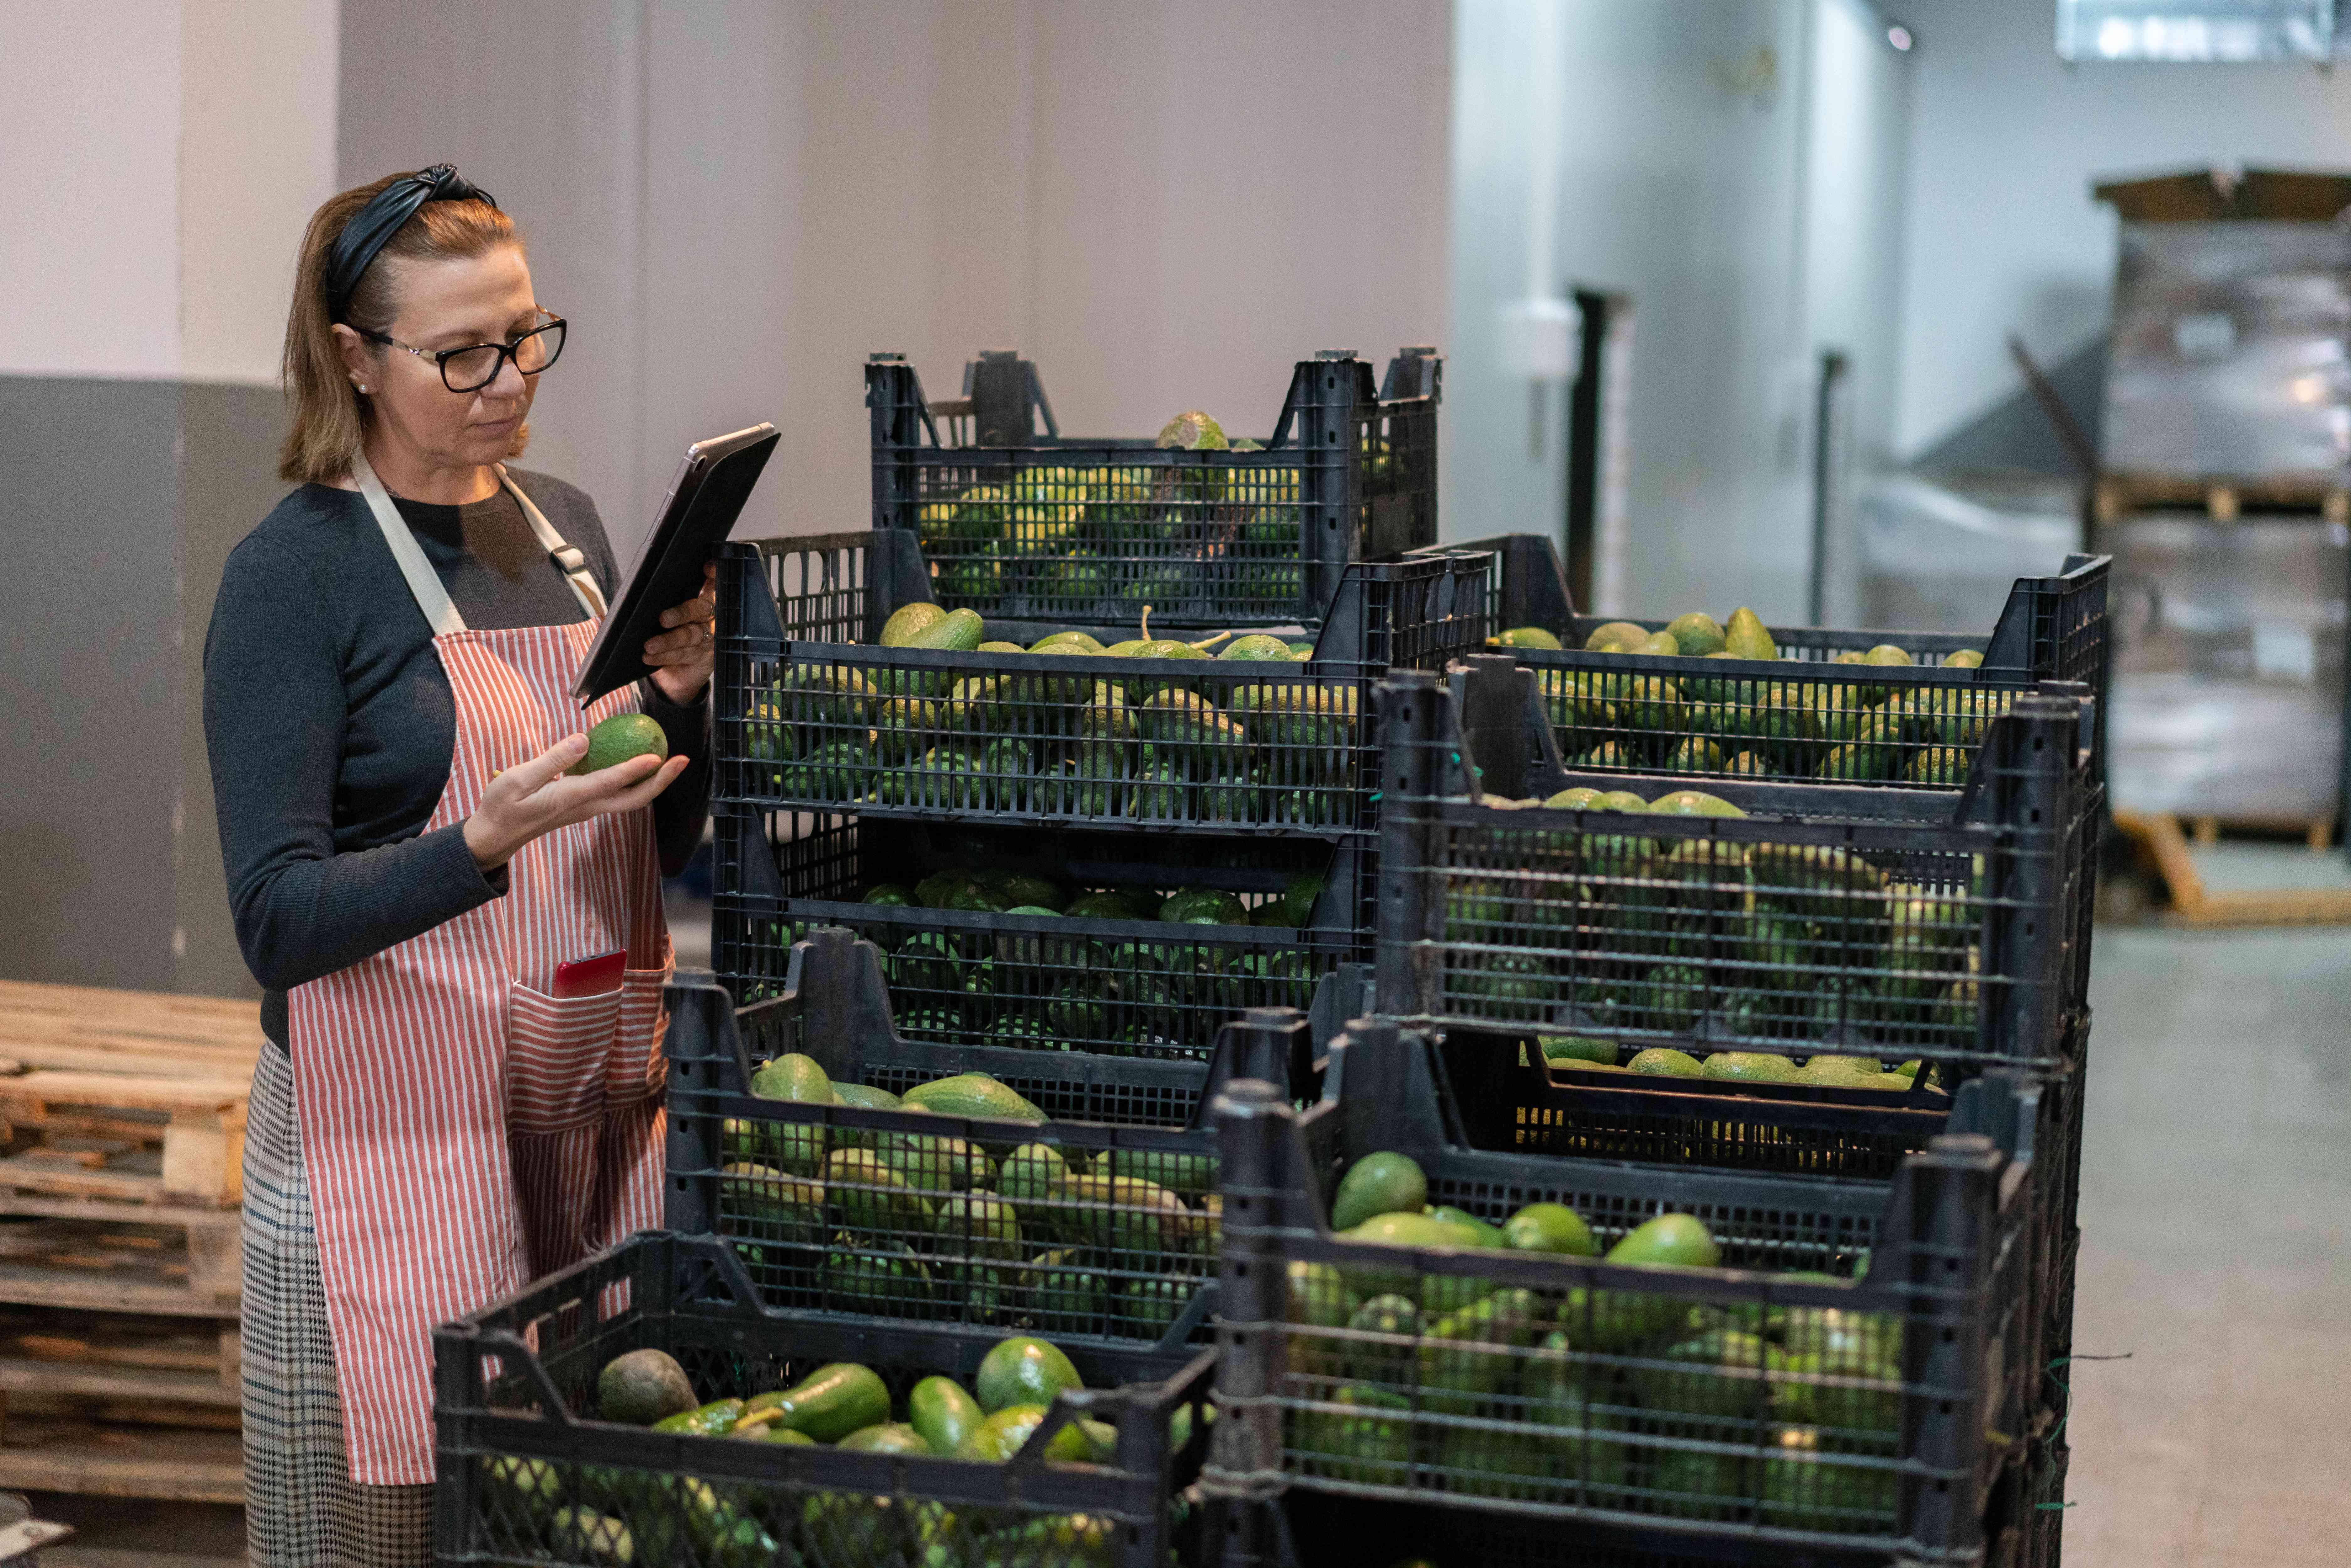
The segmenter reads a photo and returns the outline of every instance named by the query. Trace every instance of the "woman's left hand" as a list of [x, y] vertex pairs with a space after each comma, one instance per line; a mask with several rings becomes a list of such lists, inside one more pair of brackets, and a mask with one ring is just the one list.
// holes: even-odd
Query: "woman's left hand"
[[715, 662], [715, 594], [716, 565], [707, 565], [699, 595], [664, 612], [660, 623], [668, 630], [645, 643], [644, 663], [654, 667], [652, 679], [671, 702], [684, 706], [698, 700], [711, 677]]

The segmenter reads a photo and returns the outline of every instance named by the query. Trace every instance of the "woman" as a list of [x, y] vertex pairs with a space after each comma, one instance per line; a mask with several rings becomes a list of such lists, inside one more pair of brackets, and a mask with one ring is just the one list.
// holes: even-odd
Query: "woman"
[[[432, 1557], [430, 1330], [659, 1218], [661, 989], [671, 966], [657, 869], [680, 864], [699, 839], [706, 800], [706, 685], [713, 664], [710, 591], [669, 611], [644, 653], [649, 677], [580, 711], [568, 688], [616, 585], [611, 551], [589, 497], [559, 481], [503, 465], [522, 452], [538, 379], [559, 360], [566, 326], [538, 307], [520, 239], [491, 199], [443, 165], [345, 192], [319, 209], [300, 251], [283, 363], [294, 410], [280, 475], [298, 485], [230, 557], [206, 643], [205, 720], [228, 882], [243, 954], [266, 992], [245, 1161], [244, 1405], [250, 1557], [254, 1564], [424, 1564]], [[659, 722], [671, 753], [570, 778], [590, 723], [634, 707]], [[559, 965], [624, 949], [620, 988], [559, 995]]]

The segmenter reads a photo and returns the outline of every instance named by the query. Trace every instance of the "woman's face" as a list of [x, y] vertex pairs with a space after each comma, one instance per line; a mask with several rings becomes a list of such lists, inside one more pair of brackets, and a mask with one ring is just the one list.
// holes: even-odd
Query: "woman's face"
[[451, 392], [433, 355], [437, 350], [507, 341], [538, 323], [538, 308], [528, 269], [519, 247], [508, 245], [470, 259], [398, 263], [392, 291], [399, 313], [386, 332], [402, 345], [426, 351], [421, 355], [361, 338], [347, 326], [335, 329], [352, 382], [366, 388], [375, 412], [371, 440], [391, 443], [411, 463], [434, 469], [477, 467], [501, 462], [509, 455], [532, 402], [538, 376], [522, 374], [508, 358], [493, 382], [471, 392]]

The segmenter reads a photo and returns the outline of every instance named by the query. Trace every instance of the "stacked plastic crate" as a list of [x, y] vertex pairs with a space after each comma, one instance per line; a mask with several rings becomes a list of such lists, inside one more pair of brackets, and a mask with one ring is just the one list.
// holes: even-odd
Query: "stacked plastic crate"
[[[717, 726], [716, 967], [747, 1005], [778, 982], [793, 939], [820, 924], [852, 928], [882, 948], [897, 1027], [907, 1038], [982, 1053], [965, 1060], [1018, 1068], [1012, 1053], [1048, 1051], [1202, 1062], [1221, 1025], [1251, 1006], [1310, 1007], [1326, 976], [1367, 956], [1377, 767], [1369, 714], [1373, 684], [1390, 668], [1437, 668], [1484, 642], [1490, 562], [1476, 552], [1373, 559], [1434, 537], [1436, 361], [1409, 351], [1391, 364], [1383, 397], [1366, 363], [1341, 352], [1301, 362], [1265, 446], [1197, 448], [1013, 434], [1023, 444], [945, 445], [934, 439], [942, 422], [978, 423], [1000, 437], [1005, 415], [925, 403], [910, 366], [886, 355], [869, 366], [877, 525], [869, 534], [732, 547], [722, 561]], [[917, 604], [964, 618], [946, 646], [883, 646], [891, 616]]]
[[[1332, 1052], [1343, 1112], [1227, 1104], [1226, 1326], [1219, 1449], [1207, 1480], [1228, 1563], [1337, 1562], [1364, 1542], [1448, 1559], [1545, 1562], [2052, 1561], [2064, 1467], [2053, 1378], [2068, 1334], [2091, 886], [2100, 803], [2088, 686], [1970, 674], [1667, 659], [1656, 674], [1615, 656], [1513, 652], [1449, 683], [1405, 676], [1388, 687], [1378, 1012], [1411, 1030], [1396, 1066], [1396, 1024], [1358, 1025]], [[1532, 1203], [1573, 1207], [1603, 1249], [1666, 1213], [1697, 1218], [1710, 1238], [1674, 1275], [1598, 1261], [1368, 1247], [1333, 1234], [1332, 1199], [1352, 1162], [1382, 1149], [1411, 1155], [1427, 1176], [1426, 1200], [1496, 1225]], [[1819, 714], [1893, 716], [1867, 738], [1893, 754], [1849, 783], [1818, 783]], [[1695, 736], [1740, 736], [1758, 767], [1704, 778], [1655, 771]], [[1910, 758], [1938, 745], [1959, 753], [1949, 785], [1905, 783]], [[1623, 1071], [1641, 1050], [1681, 1052], [1687, 1079]], [[2075, 563], [2074, 610], [2104, 588], [2098, 563]], [[1645, 806], [1694, 785], [1712, 798], [1652, 814]], [[1794, 1082], [1786, 1058], [1847, 1058]], [[1368, 1095], [1361, 1064], [1366, 1042], [1383, 1065]], [[1926, 1063], [1906, 1081], [1865, 1059]], [[1716, 1052], [1739, 1080], [1696, 1075]], [[1504, 622], [1541, 624], [1504, 595]]]

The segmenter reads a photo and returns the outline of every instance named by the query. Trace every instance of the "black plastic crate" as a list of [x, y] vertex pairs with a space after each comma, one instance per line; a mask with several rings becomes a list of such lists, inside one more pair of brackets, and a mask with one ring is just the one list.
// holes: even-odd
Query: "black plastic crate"
[[[1462, 1150], [1405, 1074], [1431, 1058], [1388, 1025], [1364, 1023], [1332, 1047], [1334, 1094], [1303, 1115], [1243, 1081], [1216, 1103], [1225, 1186], [1218, 1439], [1203, 1486], [1227, 1495], [1321, 1494], [1454, 1506], [1613, 1527], [1624, 1546], [1668, 1553], [1738, 1543], [1754, 1561], [1812, 1562], [1849, 1550], [1966, 1561], [1978, 1552], [2030, 1416], [2020, 1364], [2036, 1355], [2027, 1286], [2042, 1200], [2022, 1129], [2030, 1074], [1997, 1069], [1963, 1086], [1949, 1133], [1904, 1163], [1890, 1184], [1680, 1171]], [[1719, 1267], [1663, 1270], [1545, 1253], [1377, 1247], [1331, 1234], [1326, 1197], [1355, 1159], [1382, 1148], [1409, 1154], [1427, 1176], [1428, 1198], [1497, 1223], [1529, 1201], [1562, 1202], [1582, 1215], [1601, 1249], [1661, 1212], [1696, 1216], [1719, 1244]], [[1376, 1293], [1403, 1294], [1416, 1310], [1375, 1301]]]
[[[1368, 722], [1371, 683], [1391, 667], [1435, 668], [1481, 647], [1488, 632], [1485, 558], [1472, 554], [1347, 566], [1311, 660], [1134, 659], [879, 647], [879, 627], [897, 607], [930, 600], [906, 535], [877, 534], [726, 546], [720, 557], [715, 800], [932, 821], [1157, 832], [1175, 828], [1243, 834], [1339, 837], [1370, 828], [1379, 765]], [[1140, 634], [1133, 622], [1101, 632], [1104, 645]]]
[[[880, 948], [898, 1031], [909, 1040], [944, 1044], [1205, 1061], [1223, 1025], [1252, 1007], [1312, 1008], [1318, 985], [1344, 964], [1367, 960], [1374, 868], [1368, 843], [1165, 836], [962, 830], [915, 821], [736, 808], [715, 811], [714, 967], [743, 1006], [770, 995], [783, 983], [792, 944], [819, 925], [846, 926]], [[878, 885], [911, 886], [942, 866], [1015, 867], [1081, 887], [1221, 887], [1254, 908], [1274, 902], [1293, 876], [1311, 871], [1325, 880], [1303, 928], [1004, 914], [862, 902]]]
[[[1497, 807], [1493, 792], [1545, 799], [1570, 784], [1602, 789], [1639, 781], [1652, 797], [1682, 781], [1524, 768], [1518, 745], [1528, 680], [1483, 657], [1457, 698], [1426, 675], [1399, 674], [1381, 688], [1388, 748], [1384, 782], [1377, 1011], [1456, 1030], [1597, 1036], [1629, 1046], [1804, 1055], [1825, 1051], [1900, 1061], [2059, 1063], [2062, 1022], [2086, 990], [2098, 790], [2085, 747], [2090, 704], [2031, 693], [1997, 722], [1964, 789], [1956, 793], [1709, 780], [1708, 792], [1748, 812], [1744, 818], [1635, 815], [1613, 810]], [[1483, 800], [1470, 773], [1471, 757], [1485, 762]]]
[[[1551, 541], [1524, 534], [1437, 549], [1489, 553], [1497, 628], [1539, 626], [1560, 636], [1562, 650], [1513, 648], [1510, 654], [1536, 674], [1561, 755], [1580, 770], [1937, 788], [1964, 783], [1969, 755], [2020, 694], [2046, 680], [2084, 684], [2103, 706], [2109, 671], [2107, 591], [2109, 556], [2070, 555], [2058, 576], [2018, 579], [1990, 638], [1939, 633], [1770, 627], [1782, 657], [1774, 661], [1637, 656], [1583, 651], [1591, 633], [1617, 619], [1656, 632], [1666, 622], [1575, 613]], [[1883, 644], [1900, 648], [1916, 661], [1912, 666], [1857, 667], [1833, 661]], [[1950, 665], [1946, 661], [1961, 651], [1982, 655], [1980, 669]], [[2093, 763], [2103, 779], [2103, 746]]]
[[[842, 1321], [765, 1308], [726, 1243], [651, 1231], [434, 1333], [437, 1558], [442, 1563], [527, 1563], [597, 1568], [630, 1563], [862, 1568], [883, 1562], [1046, 1561], [1056, 1543], [1075, 1560], [1134, 1568], [1165, 1568], [1185, 1518], [1178, 1497], [1198, 1470], [1213, 1357], [1196, 1357], [1170, 1377], [1152, 1356], [1074, 1344], [1067, 1350], [1089, 1389], [1061, 1396], [1022, 1451], [1003, 1464], [667, 1434], [599, 1420], [595, 1384], [605, 1363], [626, 1351], [654, 1346], [674, 1355], [705, 1401], [784, 1388], [826, 1362], [859, 1362], [881, 1375], [897, 1407], [914, 1381], [938, 1373], [969, 1383], [989, 1343], [908, 1323]], [[1056, 1431], [1081, 1417], [1115, 1427], [1115, 1454], [1106, 1464], [1048, 1464], [1043, 1451]]]
[[[893, 1040], [871, 1002], [879, 987], [871, 947], [833, 931], [802, 948], [802, 982], [792, 995], [735, 1013], [722, 989], [706, 981], [670, 988], [667, 1224], [672, 1230], [729, 1237], [768, 1304], [801, 1311], [915, 1320], [993, 1341], [1015, 1331], [1066, 1341], [1155, 1346], [1175, 1364], [1207, 1338], [1213, 1312], [1217, 1203], [1215, 1140], [1202, 1119], [1204, 1095], [1236, 1075], [1313, 1088], [1307, 1022], [1296, 1012], [1262, 1013], [1228, 1027], [1209, 1067], [1027, 1053], [1024, 1071], [1003, 1081], [1052, 1119], [1033, 1123], [778, 1101], [752, 1095], [754, 1065], [802, 1044], [835, 1081], [899, 1091], [973, 1067], [923, 1061], [935, 1051]], [[1068, 1119], [1107, 1102], [1121, 1120]], [[862, 967], [862, 985], [829, 978]]]
[[873, 528], [912, 533], [930, 561], [937, 602], [1033, 623], [1130, 624], [1145, 603], [1165, 627], [1311, 624], [1323, 618], [1346, 565], [1436, 543], [1437, 418], [1442, 362], [1432, 350], [1405, 350], [1390, 363], [1383, 387], [1353, 350], [1330, 350], [1298, 363], [1274, 429], [1259, 449], [1183, 450], [1157, 447], [1150, 438], [1105, 440], [1061, 436], [1033, 367], [1014, 353], [990, 354], [967, 370], [965, 399], [931, 404], [914, 369], [900, 354], [874, 354], [865, 368], [873, 456]]

